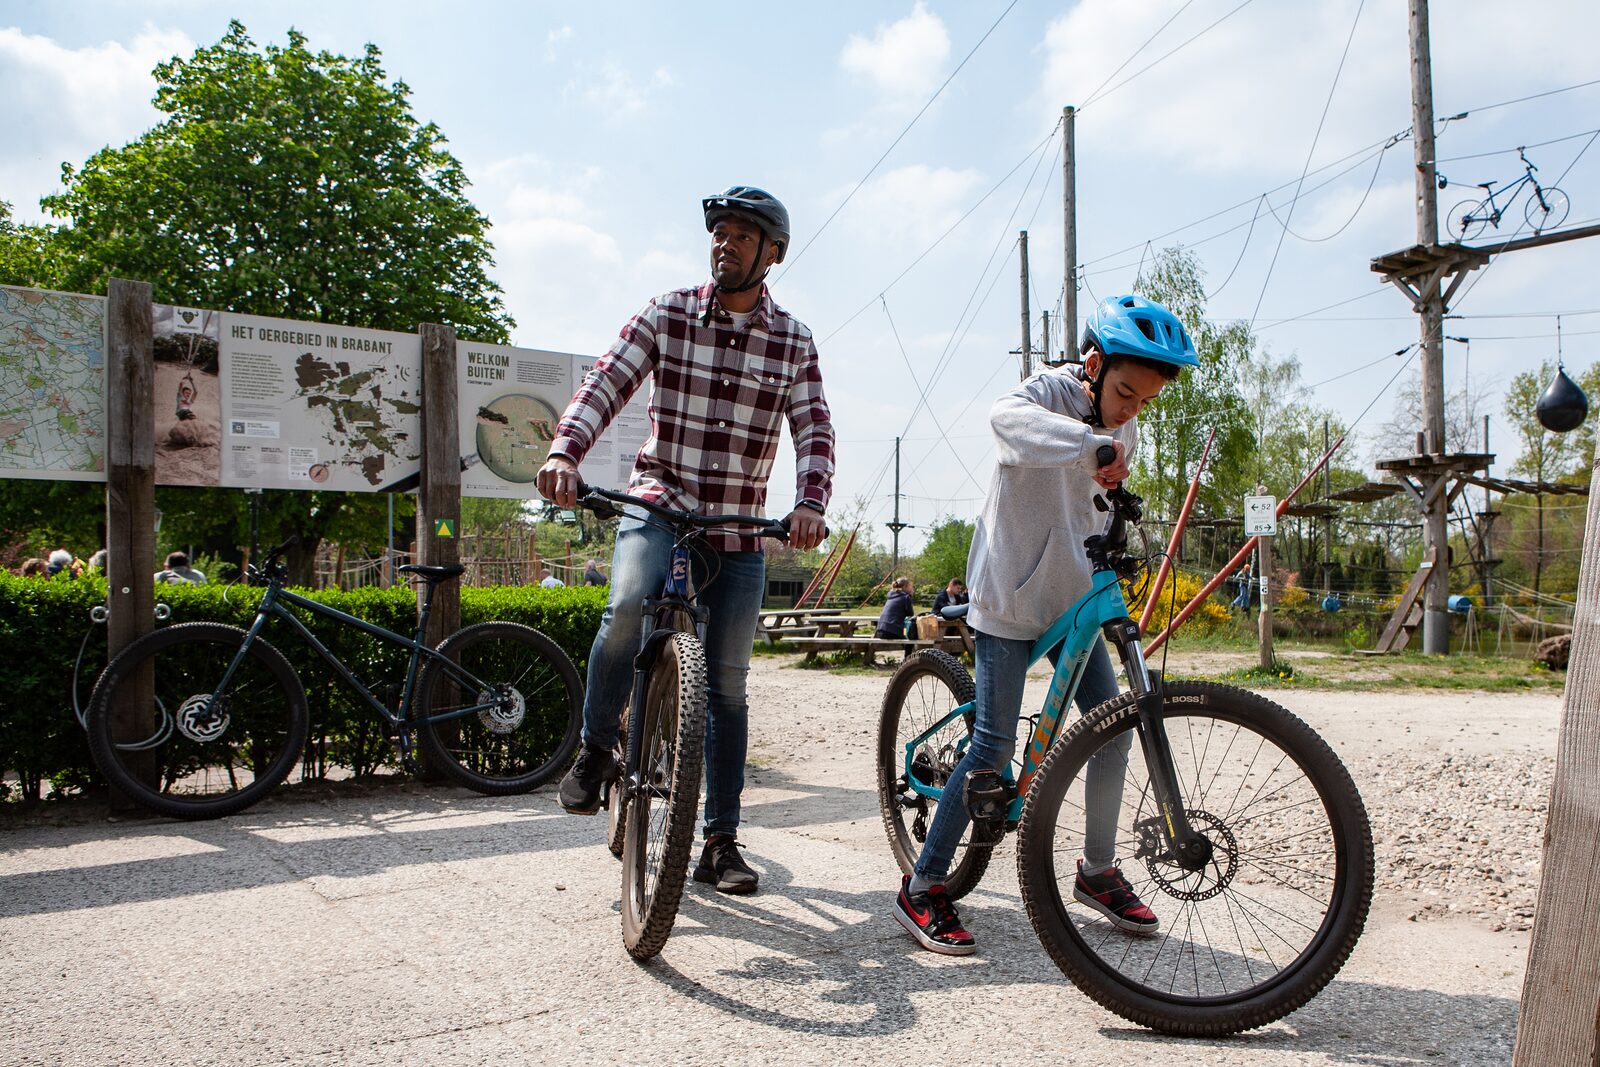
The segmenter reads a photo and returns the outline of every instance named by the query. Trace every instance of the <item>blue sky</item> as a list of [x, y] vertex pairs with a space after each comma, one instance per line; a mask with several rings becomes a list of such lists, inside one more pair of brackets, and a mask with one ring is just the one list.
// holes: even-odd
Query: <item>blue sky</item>
[[[696, 200], [735, 181], [763, 185], [790, 204], [798, 238], [774, 296], [816, 331], [841, 444], [836, 500], [867, 496], [883, 521], [892, 506], [884, 473], [895, 435], [905, 434], [903, 514], [914, 524], [977, 513], [993, 460], [984, 416], [990, 399], [1015, 380], [1019, 331], [1016, 230], [1029, 228], [1035, 311], [1056, 308], [1062, 277], [1060, 165], [1051, 131], [1065, 103], [1079, 106], [1079, 257], [1087, 272], [1079, 303], [1129, 289], [1146, 249], [1189, 244], [1207, 268], [1212, 318], [1252, 320], [1271, 352], [1298, 357], [1315, 400], [1352, 420], [1377, 399], [1357, 431], [1365, 435], [1391, 416], [1393, 359], [1327, 382], [1416, 340], [1408, 303], [1367, 269], [1370, 257], [1414, 243], [1411, 142], [1383, 143], [1411, 126], [1404, 0], [1144, 0], [1018, 1], [995, 26], [1006, 4], [884, 3], [784, 5], [289, 3], [15, 2], [0, 10], [1, 195], [29, 220], [67, 162], [133, 138], [153, 123], [151, 66], [220, 37], [232, 16], [259, 41], [280, 41], [292, 25], [316, 48], [356, 55], [368, 40], [381, 47], [388, 72], [412, 86], [414, 112], [442, 127], [474, 183], [471, 195], [494, 224], [497, 266], [521, 345], [581, 352], [603, 351], [627, 316], [653, 294], [704, 279], [706, 242]], [[1570, 225], [1600, 218], [1600, 144], [1585, 149], [1600, 121], [1600, 85], [1493, 106], [1600, 78], [1600, 9], [1589, 0], [1549, 0], [1529, 8], [1460, 0], [1432, 5], [1433, 69], [1438, 117], [1471, 111], [1440, 133], [1441, 215], [1465, 194], [1454, 185], [1517, 177], [1519, 144], [1571, 197]], [[1472, 281], [1446, 331], [1473, 341], [1446, 345], [1446, 382], [1471, 385], [1497, 422], [1509, 378], [1555, 355], [1555, 313], [1561, 312], [1566, 364], [1580, 371], [1600, 352], [1600, 241], [1505, 255]], [[817, 230], [992, 25], [993, 32], [842, 212]], [[993, 188], [991, 195], [903, 278], [894, 279]], [[774, 506], [787, 502], [787, 474], [774, 476]], [[1297, 181], [1308, 166], [1305, 194], [1288, 212]]]

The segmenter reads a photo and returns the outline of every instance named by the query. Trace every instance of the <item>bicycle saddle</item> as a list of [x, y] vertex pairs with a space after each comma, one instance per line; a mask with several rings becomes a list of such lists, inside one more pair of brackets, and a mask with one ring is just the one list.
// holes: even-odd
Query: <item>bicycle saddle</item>
[[424, 581], [433, 582], [440, 581], [460, 575], [465, 569], [464, 565], [458, 563], [447, 565], [430, 565], [408, 564], [402, 565], [397, 568], [400, 573], [415, 574]]

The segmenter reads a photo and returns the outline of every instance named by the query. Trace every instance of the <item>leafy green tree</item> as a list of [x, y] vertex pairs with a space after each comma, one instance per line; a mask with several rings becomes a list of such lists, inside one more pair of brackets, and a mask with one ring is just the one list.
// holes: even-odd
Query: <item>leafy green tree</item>
[[[1504, 411], [1514, 438], [1521, 447], [1521, 454], [1511, 467], [1512, 472], [1537, 482], [1554, 481], [1581, 473], [1585, 465], [1593, 459], [1593, 429], [1588, 430], [1587, 440], [1578, 433], [1554, 433], [1545, 429], [1538, 421], [1536, 407], [1538, 399], [1557, 371], [1553, 362], [1544, 361], [1537, 372], [1524, 372], [1514, 377], [1506, 395]], [[1548, 553], [1546, 543], [1546, 502], [1543, 494], [1536, 494], [1532, 585], [1536, 594], [1541, 591]]]
[[965, 581], [967, 560], [975, 528], [973, 524], [958, 518], [948, 516], [939, 520], [930, 528], [927, 540], [913, 567], [919, 599], [929, 599], [953, 577]]
[[1159, 252], [1150, 268], [1135, 281], [1135, 291], [1166, 306], [1190, 328], [1202, 365], [1169, 384], [1139, 419], [1141, 444], [1132, 487], [1146, 498], [1151, 516], [1172, 519], [1178, 514], [1211, 430], [1218, 431], [1197, 503], [1198, 513], [1218, 516], [1238, 514], [1245, 490], [1254, 486], [1256, 425], [1241, 386], [1251, 369], [1256, 338], [1244, 323], [1217, 324], [1206, 318], [1202, 269], [1194, 253], [1178, 247]]
[[55, 289], [62, 289], [62, 277], [65, 267], [59, 245], [55, 238], [57, 231], [50, 227], [15, 223], [12, 219], [12, 205], [0, 199], [0, 284]]
[[[101, 293], [112, 275], [149, 280], [158, 301], [410, 332], [422, 321], [452, 325], [463, 338], [503, 343], [512, 324], [488, 270], [492, 263], [487, 220], [466, 197], [467, 179], [438, 128], [413, 116], [405, 83], [389, 80], [372, 45], [357, 59], [308, 49], [305, 36], [290, 30], [286, 45], [257, 46], [237, 21], [219, 42], [157, 66], [155, 105], [167, 118], [125, 147], [102, 149], [79, 168], [63, 165], [63, 191], [41, 203], [64, 223], [53, 231], [0, 234], [0, 255], [21, 250], [22, 268], [6, 268], [8, 278], [45, 277], [60, 262], [59, 287]], [[325, 537], [372, 548], [385, 542], [386, 502], [375, 495], [268, 491], [260, 497], [261, 541], [268, 545], [293, 533], [303, 540], [289, 561], [298, 580], [309, 579], [314, 549]], [[162, 537], [228, 549], [248, 543], [248, 504], [237, 490], [163, 489], [157, 503], [168, 519]], [[399, 500], [401, 517], [414, 512], [410, 498]]]

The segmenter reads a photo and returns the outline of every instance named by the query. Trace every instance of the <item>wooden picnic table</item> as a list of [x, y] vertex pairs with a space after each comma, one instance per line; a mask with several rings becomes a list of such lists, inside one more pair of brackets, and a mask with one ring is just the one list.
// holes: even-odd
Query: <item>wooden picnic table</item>
[[787, 637], [825, 636], [852, 637], [860, 626], [874, 624], [875, 618], [868, 616], [852, 616], [839, 614], [836, 609], [779, 609], [760, 612], [760, 630], [772, 645]]
[[876, 653], [898, 651], [907, 656], [920, 649], [937, 648], [954, 655], [973, 651], [971, 632], [963, 625], [961, 635], [943, 636], [933, 640], [888, 639], [871, 636], [804, 636], [796, 638], [792, 643], [795, 649], [804, 653], [808, 661], [823, 651], [859, 651], [868, 666], [875, 662]]

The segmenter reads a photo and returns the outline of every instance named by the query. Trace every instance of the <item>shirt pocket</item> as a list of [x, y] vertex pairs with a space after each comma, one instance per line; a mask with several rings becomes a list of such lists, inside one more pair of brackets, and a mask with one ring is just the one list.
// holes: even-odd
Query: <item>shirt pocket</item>
[[743, 367], [744, 378], [748, 383], [762, 391], [787, 393], [789, 387], [793, 382], [797, 369], [794, 364], [786, 360], [764, 356], [748, 356]]

